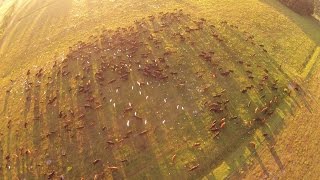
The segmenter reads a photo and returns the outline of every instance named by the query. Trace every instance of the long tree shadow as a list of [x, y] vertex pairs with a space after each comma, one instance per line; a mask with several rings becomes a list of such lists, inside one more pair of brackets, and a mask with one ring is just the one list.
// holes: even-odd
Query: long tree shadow
[[268, 176], [269, 178], [269, 173], [267, 168], [266, 168], [259, 155], [257, 151], [257, 150], [252, 147], [249, 147], [250, 150], [256, 160], [260, 166], [263, 172], [267, 179]]
[[267, 143], [268, 148], [270, 151], [270, 152], [274, 159], [280, 170], [283, 170], [284, 168], [284, 166], [281, 161], [280, 158], [277, 153], [275, 149], [276, 141], [273, 136], [272, 134], [268, 133], [264, 133], [265, 140]]
[[6, 111], [7, 113], [8, 107], [8, 103], [10, 95], [10, 91], [6, 91], [5, 96], [3, 108], [2, 113], [1, 111], [0, 115], [5, 115]]

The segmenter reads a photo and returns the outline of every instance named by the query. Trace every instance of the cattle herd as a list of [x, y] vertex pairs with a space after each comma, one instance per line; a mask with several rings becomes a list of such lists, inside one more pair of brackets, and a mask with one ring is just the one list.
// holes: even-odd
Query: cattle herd
[[[223, 149], [214, 143], [221, 140], [228, 141], [229, 136], [239, 136], [232, 133], [245, 133], [253, 127], [266, 123], [275, 110], [279, 102], [285, 95], [282, 91], [286, 81], [285, 76], [272, 61], [263, 45], [254, 42], [254, 36], [246, 32], [241, 32], [238, 27], [225, 21], [212, 25], [204, 18], [197, 19], [179, 9], [173, 12], [163, 12], [135, 21], [133, 25], [112, 30], [104, 30], [99, 36], [91, 36], [88, 42], [81, 41], [69, 48], [69, 52], [65, 55], [55, 57], [53, 66], [27, 70], [24, 86], [23, 128], [31, 132], [33, 141], [26, 147], [20, 147], [17, 159], [21, 156], [28, 156], [42, 150], [49, 152], [50, 157], [58, 162], [71, 163], [75, 155], [84, 158], [73, 164], [75, 173], [70, 176], [92, 177], [99, 179], [109, 173], [115, 178], [136, 177], [147, 177], [145, 174], [152, 173], [164, 176], [164, 171], [153, 172], [159, 162], [160, 166], [175, 167], [175, 171], [165, 170], [173, 174], [167, 176], [182, 174], [190, 176], [214, 161], [215, 155], [206, 160], [200, 159], [184, 159], [182, 154], [191, 149], [192, 153], [201, 149]], [[44, 168], [39, 165], [49, 179], [68, 176], [59, 163]], [[7, 164], [10, 164], [13, 154], [8, 153]], [[60, 153], [49, 149], [59, 149]], [[169, 156], [169, 163], [165, 159]]]

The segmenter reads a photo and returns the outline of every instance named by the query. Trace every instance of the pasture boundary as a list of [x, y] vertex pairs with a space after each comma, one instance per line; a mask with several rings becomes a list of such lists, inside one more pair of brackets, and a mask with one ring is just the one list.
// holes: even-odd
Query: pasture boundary
[[[257, 163], [254, 157], [256, 155], [267, 150], [271, 150], [270, 149], [267, 142], [266, 144], [267, 139], [265, 137], [260, 143], [256, 144], [256, 149], [248, 156], [241, 162], [239, 168], [234, 169], [225, 179], [231, 179], [238, 173], [243, 169], [250, 169], [251, 164], [255, 164]], [[317, 46], [314, 50], [314, 52], [308, 62], [304, 69], [302, 71], [300, 75], [302, 76], [303, 80], [305, 80], [309, 77], [310, 73], [314, 67], [317, 61], [320, 57], [320, 46]], [[272, 178], [276, 177], [281, 174], [282, 171], [276, 171], [278, 172], [272, 175], [268, 175], [268, 178]], [[281, 121], [276, 122], [276, 126], [278, 126], [279, 125]]]
[[314, 51], [314, 52], [304, 68], [301, 73], [302, 78], [304, 79], [308, 77], [310, 73], [317, 61], [320, 56], [320, 46], [317, 46]]

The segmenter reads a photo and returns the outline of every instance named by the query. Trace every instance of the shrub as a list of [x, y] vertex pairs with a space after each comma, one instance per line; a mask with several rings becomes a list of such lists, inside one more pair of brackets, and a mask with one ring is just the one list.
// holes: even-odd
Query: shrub
[[314, 0], [280, 0], [280, 2], [281, 2], [296, 12], [303, 15], [312, 15], [314, 11]]
[[318, 16], [320, 17], [320, 0], [315, 0], [315, 8], [314, 13]]

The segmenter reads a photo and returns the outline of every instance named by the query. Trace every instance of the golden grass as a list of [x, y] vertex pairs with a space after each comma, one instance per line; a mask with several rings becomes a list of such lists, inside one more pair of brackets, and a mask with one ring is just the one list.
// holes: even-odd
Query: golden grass
[[[249, 140], [252, 136], [238, 142], [237, 138], [228, 137], [227, 134], [233, 135], [239, 127], [230, 128], [223, 139], [230, 144], [219, 143], [212, 145], [212, 139], [205, 139], [207, 131], [187, 134], [184, 129], [166, 137], [149, 137], [150, 144], [154, 144], [142, 156], [129, 144], [115, 150], [104, 150], [104, 145], [99, 140], [95, 140], [95, 132], [88, 131], [91, 135], [75, 133], [76, 141], [69, 137], [67, 142], [53, 138], [44, 141], [40, 138], [56, 124], [38, 122], [33, 120], [37, 110], [33, 100], [28, 118], [33, 131], [26, 130], [16, 131], [23, 127], [24, 122], [22, 116], [24, 109], [24, 95], [21, 85], [26, 79], [25, 75], [27, 68], [34, 72], [45, 66], [46, 73], [52, 73], [51, 66], [56, 57], [68, 53], [68, 48], [80, 40], [91, 41], [89, 36], [100, 34], [103, 29], [113, 29], [130, 25], [136, 20], [160, 12], [169, 12], [175, 9], [181, 9], [197, 18], [205, 18], [211, 24], [219, 24], [222, 20], [238, 27], [237, 31], [229, 27], [219, 26], [219, 33], [238, 57], [247, 58], [254, 53], [260, 53], [258, 49], [243, 43], [243, 39], [248, 35], [254, 35], [254, 42], [264, 46], [270, 56], [257, 57], [261, 64], [270, 62], [281, 64], [284, 71], [284, 76], [276, 70], [271, 71], [272, 77], [280, 79], [282, 86], [291, 78], [286, 75], [296, 75], [302, 70], [314, 48], [319, 42], [319, 30], [317, 25], [309, 19], [296, 15], [274, 1], [270, 3], [254, 0], [241, 0], [236, 2], [232, 0], [174, 1], [158, 1], [154, 0], [142, 1], [135, 0], [127, 1], [123, 0], [102, 2], [82, 1], [62, 1], [50, 2], [43, 3], [35, 1], [31, 1], [17, 7], [25, 7], [14, 9], [10, 21], [3, 30], [1, 43], [0, 82], [3, 94], [0, 98], [0, 109], [6, 111], [0, 118], [3, 122], [0, 126], [4, 130], [1, 143], [3, 150], [2, 155], [4, 159], [7, 154], [18, 154], [17, 150], [21, 146], [32, 150], [32, 158], [25, 157], [15, 158], [15, 172], [6, 169], [4, 160], [3, 165], [3, 177], [10, 177], [25, 176], [30, 177], [41, 177], [55, 167], [58, 173], [70, 177], [82, 175], [88, 177], [94, 172], [99, 173], [104, 171], [109, 172], [104, 166], [96, 169], [87, 163], [92, 161], [92, 149], [99, 146], [95, 153], [111, 161], [105, 154], [113, 154], [114, 157], [119, 158], [135, 154], [128, 167], [124, 166], [118, 174], [107, 173], [107, 176], [122, 177], [127, 174], [135, 174], [134, 178], [161, 177], [170, 177], [179, 176], [186, 177], [204, 176], [221, 163], [223, 167], [213, 172], [213, 176], [224, 177], [230, 172], [237, 168], [237, 164], [217, 155], [228, 156], [231, 152], [220, 152], [236, 149]], [[229, 94], [228, 99], [235, 99], [231, 107], [245, 119], [252, 117], [243, 104], [248, 102], [245, 98], [236, 98], [235, 94]], [[68, 159], [59, 158], [50, 166], [45, 166], [45, 161], [59, 156], [68, 147], [72, 153], [75, 147], [82, 147]], [[181, 173], [187, 164], [191, 166], [197, 163], [199, 158], [201, 164], [206, 164], [200, 171], [193, 174]], [[191, 117], [185, 114], [174, 118], [181, 119], [185, 118], [189, 122], [202, 120], [208, 124], [211, 119], [207, 114], [205, 119]], [[109, 107], [105, 110], [113, 115], [99, 115], [99, 120], [111, 118], [107, 122], [111, 123], [116, 121], [116, 112], [111, 111]], [[63, 108], [76, 100], [68, 94], [62, 94], [61, 104]], [[239, 162], [248, 154], [245, 150], [240, 150], [230, 157], [236, 157], [240, 154]], [[39, 89], [38, 93], [40, 107], [45, 98], [43, 89]], [[198, 130], [207, 126], [190, 123], [190, 127], [184, 127]], [[221, 57], [232, 59], [231, 52], [225, 52], [221, 49]], [[201, 151], [193, 150], [192, 145], [196, 142], [201, 142]], [[170, 49], [178, 47], [168, 39], [164, 41]], [[190, 72], [195, 72], [204, 69], [200, 62]], [[261, 101], [257, 92], [249, 96], [256, 102]], [[175, 166], [171, 164], [172, 155], [177, 154], [177, 161]], [[284, 113], [288, 107], [283, 107], [279, 111], [280, 117], [285, 117]], [[224, 87], [231, 88], [222, 83], [217, 83], [217, 91]], [[182, 134], [188, 136], [185, 142], [178, 142]], [[13, 121], [11, 131], [6, 127], [9, 120]], [[226, 61], [226, 68], [237, 68]], [[240, 76], [236, 80], [243, 83], [247, 80]], [[13, 95], [7, 95], [5, 91], [12, 88]], [[199, 39], [205, 39], [207, 34], [201, 34]], [[182, 98], [177, 98], [178, 102], [188, 101]], [[87, 145], [91, 143], [91, 150], [86, 150]], [[146, 112], [146, 116], [153, 116], [152, 112]], [[145, 103], [140, 109], [149, 108]], [[166, 147], [171, 147], [167, 152], [163, 152]], [[164, 134], [168, 134], [167, 129], [163, 128]], [[9, 79], [17, 81], [13, 85]], [[116, 138], [109, 134], [107, 138]], [[196, 106], [202, 105], [201, 100]], [[67, 137], [63, 132], [60, 136]], [[51, 109], [42, 111], [48, 113]], [[42, 164], [38, 168], [37, 163]], [[33, 78], [32, 82], [37, 83]], [[32, 139], [27, 137], [37, 137]], [[217, 146], [222, 148], [217, 150]]]

